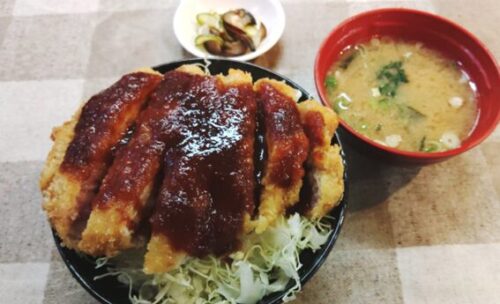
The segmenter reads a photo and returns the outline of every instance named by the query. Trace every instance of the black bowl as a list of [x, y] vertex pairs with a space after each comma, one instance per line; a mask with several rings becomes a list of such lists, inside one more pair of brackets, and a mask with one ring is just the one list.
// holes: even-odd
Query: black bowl
[[[104, 304], [123, 304], [130, 303], [128, 296], [129, 291], [127, 286], [117, 281], [116, 277], [105, 277], [94, 281], [94, 277], [107, 273], [105, 267], [99, 269], [95, 269], [95, 258], [84, 255], [62, 246], [60, 238], [53, 232], [56, 246], [63, 260], [73, 276], [90, 294], [100, 302]], [[326, 259], [332, 248], [339, 234], [344, 217], [344, 213], [347, 205], [348, 182], [347, 181], [347, 168], [344, 155], [342, 154], [345, 168], [344, 179], [345, 189], [343, 198], [339, 205], [334, 209], [330, 213], [331, 218], [327, 219], [333, 230], [325, 244], [317, 251], [306, 250], [301, 253], [300, 260], [303, 265], [299, 272], [300, 280], [303, 285], [313, 276]], [[227, 73], [230, 68], [240, 69], [251, 73], [254, 81], [266, 77], [283, 81], [302, 92], [302, 96], [300, 102], [306, 100], [310, 95], [302, 88], [292, 81], [282, 76], [261, 67], [252, 64], [222, 59], [211, 59], [208, 68], [212, 74]], [[162, 73], [172, 70], [184, 64], [203, 64], [206, 62], [202, 59], [191, 59], [172, 62], [154, 67], [154, 69]], [[285, 292], [283, 291], [268, 295], [259, 302], [261, 304], [272, 304], [281, 303]], [[331, 141], [338, 144], [342, 147], [337, 132]], [[291, 288], [293, 284], [290, 282], [287, 288]]]

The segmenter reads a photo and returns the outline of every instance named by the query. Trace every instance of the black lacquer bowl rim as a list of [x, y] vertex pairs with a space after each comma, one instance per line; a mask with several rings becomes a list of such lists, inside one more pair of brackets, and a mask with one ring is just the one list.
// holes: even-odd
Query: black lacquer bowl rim
[[[107, 272], [104, 268], [95, 269], [95, 259], [81, 254], [62, 246], [61, 240], [53, 230], [55, 243], [61, 257], [71, 273], [81, 286], [89, 292], [95, 299], [104, 304], [123, 304], [130, 303], [128, 296], [129, 292], [128, 286], [117, 281], [116, 277], [107, 277], [96, 280], [94, 278]], [[347, 205], [348, 183], [347, 165], [343, 151], [342, 156], [345, 168], [344, 177], [345, 190], [344, 195], [339, 205], [331, 211], [327, 220], [332, 225], [332, 232], [323, 246], [315, 252], [305, 251], [300, 255], [300, 260], [303, 265], [299, 272], [300, 279], [302, 286], [315, 274], [326, 259], [333, 247], [339, 235]], [[231, 68], [240, 69], [251, 73], [254, 81], [266, 77], [282, 81], [302, 92], [301, 101], [308, 99], [310, 94], [294, 82], [287, 78], [269, 70], [253, 64], [225, 59], [209, 59], [208, 68], [212, 74], [226, 73]], [[204, 59], [189, 59], [167, 63], [153, 67], [154, 70], [164, 73], [185, 64], [199, 64], [208, 65]], [[258, 304], [281, 304], [285, 291], [269, 294], [261, 300]], [[332, 141], [342, 147], [338, 133], [336, 133]], [[291, 281], [287, 289], [292, 287]]]

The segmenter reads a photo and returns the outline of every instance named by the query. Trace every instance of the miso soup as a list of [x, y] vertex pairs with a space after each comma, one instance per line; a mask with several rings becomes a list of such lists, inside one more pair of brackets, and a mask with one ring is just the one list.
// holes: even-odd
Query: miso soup
[[345, 51], [339, 61], [330, 68], [324, 84], [330, 102], [343, 121], [359, 132], [381, 144], [407, 151], [437, 152], [459, 147], [473, 128], [477, 113], [475, 97], [475, 87], [457, 63], [446, 58], [437, 52], [426, 47], [420, 43], [412, 43], [383, 38], [375, 38], [367, 43], [354, 46]]

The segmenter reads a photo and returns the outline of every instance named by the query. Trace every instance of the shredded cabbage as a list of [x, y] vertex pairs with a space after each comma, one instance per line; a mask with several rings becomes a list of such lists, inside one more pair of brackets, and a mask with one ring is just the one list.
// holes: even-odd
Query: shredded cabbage
[[145, 275], [142, 271], [142, 262], [143, 252], [137, 254], [137, 258], [131, 258], [130, 254], [125, 254], [109, 260], [101, 259], [96, 262], [98, 267], [109, 265], [108, 273], [103, 276], [118, 275], [118, 280], [130, 286], [129, 298], [133, 304], [154, 304], [181, 303], [192, 304], [219, 303], [232, 303], [249, 304], [257, 302], [266, 295], [275, 292], [285, 290], [290, 279], [295, 283], [286, 293], [283, 299], [286, 302], [294, 299], [301, 286], [298, 272], [302, 265], [299, 259], [300, 252], [305, 249], [317, 250], [326, 242], [331, 231], [330, 225], [320, 222], [313, 222], [295, 213], [287, 218], [281, 217], [275, 226], [269, 228], [262, 234], [251, 233], [245, 239], [241, 250], [230, 255], [231, 261], [227, 262], [212, 256], [201, 259], [195, 258], [187, 258], [181, 266], [167, 273], [152, 275]]

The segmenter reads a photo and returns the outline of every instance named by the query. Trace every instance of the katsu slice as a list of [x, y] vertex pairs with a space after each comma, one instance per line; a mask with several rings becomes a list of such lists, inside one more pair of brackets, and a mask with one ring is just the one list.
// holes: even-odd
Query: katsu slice
[[152, 228], [151, 237], [147, 247], [144, 265], [144, 272], [148, 274], [166, 272], [177, 267], [189, 253], [189, 249], [184, 249], [174, 245], [177, 240], [185, 241], [187, 245], [192, 244], [193, 234], [197, 241], [208, 239], [213, 229], [210, 220], [211, 211], [214, 207], [209, 193], [206, 176], [202, 175], [196, 167], [201, 165], [198, 160], [188, 159], [181, 150], [173, 148], [166, 152], [164, 165], [165, 175], [151, 220]]
[[[166, 148], [176, 143], [176, 134], [177, 128], [168, 125], [170, 115], [179, 110], [180, 105], [176, 101], [176, 95], [183, 92], [190, 82], [188, 77], [179, 76], [175, 73], [167, 73], [165, 79], [159, 84], [151, 95], [148, 106], [139, 116], [136, 123], [136, 129], [131, 138], [129, 143], [118, 152], [102, 183], [98, 193], [92, 202], [92, 210], [78, 247], [82, 251], [88, 254], [96, 256], [100, 255], [113, 256], [121, 251], [138, 245], [135, 233], [144, 217], [149, 214], [151, 202], [150, 198], [155, 182], [158, 177], [164, 153]], [[199, 68], [191, 66], [178, 69], [182, 71], [187, 71], [192, 74], [204, 74]]]
[[328, 214], [331, 209], [338, 205], [342, 197], [344, 191], [343, 174], [344, 170], [339, 145], [331, 145], [331, 140], [338, 125], [338, 120], [335, 112], [331, 109], [323, 106], [313, 100], [309, 100], [298, 104], [302, 124], [310, 143], [310, 149], [306, 167], [307, 173], [305, 184], [301, 192], [301, 199], [297, 210], [311, 219], [317, 220]]
[[306, 159], [309, 146], [308, 140], [301, 125], [299, 112], [297, 106], [298, 92], [283, 82], [269, 79], [261, 79], [255, 83], [254, 88], [257, 96], [257, 100], [263, 115], [265, 134], [265, 143], [267, 154], [267, 158], [264, 168], [264, 174], [261, 182], [262, 190], [257, 218], [254, 223], [256, 233], [261, 233], [274, 223], [279, 216], [283, 214], [286, 209], [299, 201], [299, 195], [304, 174], [303, 166]]
[[116, 145], [133, 122], [144, 105], [150, 93], [161, 80], [163, 76], [151, 70], [144, 70], [125, 75], [116, 83], [91, 98], [82, 108], [80, 114], [75, 116], [73, 121], [67, 123], [53, 133], [55, 143], [47, 159], [47, 164], [42, 175], [40, 183], [43, 196], [43, 206], [53, 227], [61, 238], [66, 246], [75, 248], [90, 211], [90, 202], [95, 194], [100, 183], [112, 158], [112, 147]]
[[190, 88], [179, 99], [186, 109], [180, 116], [168, 118], [180, 128], [183, 138], [180, 144], [167, 150], [164, 165], [164, 177], [151, 221], [152, 227], [152, 235], [145, 258], [144, 271], [148, 273], [160, 273], [168, 271], [180, 264], [186, 255], [200, 257], [210, 254], [221, 256], [237, 250], [247, 222], [254, 210], [254, 189], [255, 185], [253, 157], [254, 151], [256, 103], [250, 74], [237, 70], [230, 70], [227, 76], [193, 76]]

